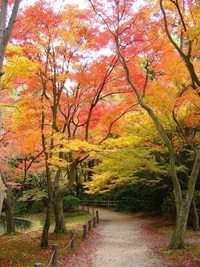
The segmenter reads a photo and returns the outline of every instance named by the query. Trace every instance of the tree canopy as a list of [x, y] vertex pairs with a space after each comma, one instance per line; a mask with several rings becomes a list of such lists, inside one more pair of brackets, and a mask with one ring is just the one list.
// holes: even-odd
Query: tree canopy
[[[143, 1], [141, 5], [136, 1], [113, 0], [109, 1], [87, 0], [88, 8], [82, 9], [76, 5], [64, 5], [58, 10], [47, 1], [43, 0], [23, 8], [17, 13], [20, 1], [9, 1], [8, 13], [5, 5], [7, 1], [2, 2], [0, 23], [5, 30], [4, 39], [0, 39], [1, 75], [1, 106], [0, 118], [1, 138], [0, 170], [5, 184], [10, 181], [21, 182], [21, 191], [28, 189], [26, 185], [42, 176], [45, 182], [43, 186], [48, 197], [47, 217], [43, 233], [43, 246], [49, 245], [47, 241], [51, 206], [54, 202], [56, 222], [55, 233], [65, 230], [62, 215], [62, 198], [79, 183], [84, 184], [86, 193], [106, 192], [123, 185], [133, 185], [139, 182], [155, 185], [167, 179], [173, 183], [177, 215], [175, 233], [170, 244], [170, 248], [178, 248], [183, 246], [184, 235], [190, 206], [192, 201], [197, 178], [199, 174], [200, 156], [199, 145], [200, 135], [199, 122], [200, 118], [199, 89], [200, 84], [199, 71], [200, 64], [199, 47], [200, 29], [199, 31], [200, 9], [198, 1], [177, 1], [168, 0]], [[186, 196], [181, 192], [186, 189]]]

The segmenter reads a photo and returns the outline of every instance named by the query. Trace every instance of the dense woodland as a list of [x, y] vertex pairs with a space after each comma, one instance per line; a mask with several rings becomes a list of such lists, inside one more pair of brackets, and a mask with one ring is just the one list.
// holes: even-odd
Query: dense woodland
[[194, 229], [198, 230], [198, 208], [200, 209], [199, 193], [200, 187], [199, 177], [200, 157], [200, 72], [200, 3], [196, 0], [156, 0], [152, 1], [116, 0], [88, 0], [83, 10], [79, 5], [56, 4], [46, 0], [36, 1], [30, 6], [18, 0], [2, 0], [0, 18], [0, 101], [0, 173], [2, 181], [2, 189], [1, 198], [5, 194], [3, 209], [7, 212], [8, 232], [14, 231], [13, 215], [16, 207], [21, 207], [21, 212], [28, 211], [35, 202], [43, 201], [46, 211], [46, 219], [41, 240], [41, 246], [48, 246], [48, 235], [52, 206], [55, 214], [55, 233], [66, 231], [63, 213], [63, 197], [70, 195], [83, 199], [110, 199], [119, 201], [118, 209], [131, 212], [137, 211], [162, 212], [165, 217], [166, 207], [172, 206], [174, 210], [169, 212], [175, 223], [174, 232], [169, 248], [183, 248], [189, 212]]

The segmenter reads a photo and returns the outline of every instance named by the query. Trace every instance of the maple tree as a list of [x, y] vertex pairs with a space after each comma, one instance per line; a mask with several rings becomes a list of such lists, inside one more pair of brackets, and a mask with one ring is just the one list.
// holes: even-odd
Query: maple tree
[[[127, 101], [127, 105], [122, 106], [123, 101], [130, 92], [124, 85], [124, 81], [116, 79], [117, 74], [118, 60], [115, 55], [102, 55], [101, 50], [102, 45], [106, 46], [110, 43], [104, 39], [106, 33], [99, 33], [96, 28], [91, 22], [91, 13], [80, 10], [67, 4], [66, 10], [58, 14], [43, 0], [28, 9], [20, 16], [13, 35], [14, 42], [23, 49], [20, 59], [31, 63], [26, 67], [27, 75], [18, 72], [17, 77], [12, 77], [12, 87], [16, 87], [19, 95], [14, 103], [19, 111], [12, 115], [13, 124], [15, 131], [23, 132], [29, 135], [30, 147], [40, 132], [41, 140], [39, 149], [43, 151], [46, 176], [47, 181], [48, 203], [46, 216], [41, 245], [48, 246], [48, 234], [50, 222], [51, 205], [54, 201], [56, 222], [55, 226], [55, 232], [65, 231], [65, 224], [63, 215], [62, 198], [71, 188], [76, 181], [78, 164], [92, 159], [92, 151], [96, 149], [96, 145], [108, 137], [120, 118], [127, 112], [131, 110], [134, 101]], [[13, 62], [14, 58], [11, 51], [8, 55]], [[121, 93], [121, 102], [116, 100]]]
[[[21, 112], [28, 114], [28, 110], [25, 109], [24, 105], [19, 105], [15, 102], [19, 97], [19, 93], [22, 88], [18, 88], [18, 90], [13, 89], [13, 80], [16, 80], [21, 74], [25, 78], [35, 72], [35, 65], [22, 55], [22, 51], [20, 47], [15, 47], [12, 45], [8, 45], [7, 49], [7, 58], [6, 63], [3, 67], [4, 74], [1, 79], [1, 83], [4, 89], [2, 92], [2, 110], [4, 115], [4, 119], [2, 124], [4, 131], [4, 137], [1, 142], [1, 175], [5, 187], [8, 185], [7, 195], [4, 201], [7, 221], [7, 232], [11, 232], [15, 231], [14, 222], [14, 211], [16, 202], [19, 198], [23, 190], [28, 177], [27, 173], [36, 158], [41, 154], [41, 150], [39, 151], [37, 143], [38, 141], [38, 137], [35, 133], [34, 138], [29, 134], [30, 130], [27, 124], [27, 119], [22, 118]], [[13, 179], [21, 185], [16, 195], [12, 190]], [[12, 54], [12, 58], [8, 56]], [[23, 71], [27, 68], [27, 72]], [[16, 150], [12, 150], [14, 146]]]
[[[10, 38], [14, 25], [18, 11], [21, 0], [17, 0], [13, 1], [2, 0], [1, 2], [0, 9], [0, 137], [2, 133], [2, 111], [1, 100], [2, 98], [1, 93], [4, 88], [2, 86], [1, 82], [1, 78], [4, 73], [2, 71], [5, 54], [8, 42]], [[4, 196], [4, 190], [2, 186], [1, 185], [0, 200], [0, 211], [1, 213]], [[1, 174], [0, 177], [1, 179]]]
[[98, 159], [100, 163], [93, 168], [93, 172], [92, 181], [85, 182], [86, 192], [90, 194], [108, 192], [118, 187], [132, 185], [140, 183], [148, 184], [153, 186], [160, 183], [164, 177], [168, 175], [168, 170], [165, 158], [167, 151], [162, 141], [156, 133], [155, 128], [151, 121], [149, 120], [148, 115], [140, 110], [138, 110], [131, 114], [126, 115], [124, 119], [125, 123], [121, 125], [115, 133], [117, 137], [106, 140], [102, 145], [102, 150], [96, 154], [96, 159]]
[[[160, 1], [160, 8], [163, 15], [165, 30], [168, 38], [170, 42], [175, 48], [178, 52], [181, 58], [183, 59], [189, 75], [189, 83], [187, 89], [183, 85], [182, 94], [186, 90], [190, 92], [190, 88], [193, 88], [195, 90], [194, 99], [199, 95], [198, 89], [200, 84], [200, 80], [197, 73], [197, 69], [199, 65], [198, 59], [194, 58], [198, 55], [199, 47], [198, 42], [196, 42], [196, 37], [198, 41], [199, 35], [198, 27], [199, 17], [199, 8], [198, 4], [191, 1], [183, 2], [185, 1], [169, 1], [170, 7], [163, 5], [163, 1]], [[199, 173], [200, 163], [200, 151], [191, 138], [191, 135], [186, 133], [182, 125], [178, 120], [175, 112], [173, 112], [173, 116], [181, 133], [187, 144], [189, 148], [193, 150], [194, 154], [194, 162], [189, 175], [188, 180], [188, 186], [187, 191], [185, 195], [182, 194], [178, 180], [175, 174], [172, 178], [174, 186], [175, 192], [176, 209], [177, 213], [176, 224], [175, 230], [173, 235], [169, 246], [172, 248], [178, 248], [183, 247], [185, 231], [187, 223], [187, 220], [197, 178]], [[169, 23], [169, 18], [167, 14], [169, 9], [173, 9], [173, 14], [177, 14], [180, 19], [178, 29], [178, 44], [174, 41], [172, 37], [171, 26], [171, 20]], [[191, 97], [191, 102], [193, 107], [193, 101]], [[198, 116], [197, 118], [195, 114], [195, 116], [198, 121]]]
[[1, 1], [0, 20], [0, 72], [1, 76], [3, 75], [2, 70], [3, 62], [6, 50], [6, 48], [12, 32], [16, 18], [21, 0], [9, 1], [3, 0]]
[[[150, 169], [155, 176], [164, 172], [170, 171], [175, 193], [177, 212], [176, 226], [169, 248], [178, 248], [183, 246], [185, 232], [188, 214], [199, 169], [199, 153], [198, 149], [199, 127], [199, 82], [197, 69], [199, 68], [199, 5], [191, 1], [152, 1], [138, 9], [135, 1], [107, 1], [89, 0], [92, 9], [83, 10], [71, 5], [66, 5], [61, 12], [56, 12], [47, 1], [39, 1], [25, 10], [19, 17], [12, 37], [13, 42], [7, 51], [6, 69], [8, 70], [2, 78], [2, 82], [9, 93], [8, 97], [4, 96], [5, 118], [4, 129], [10, 131], [7, 141], [11, 143], [16, 139], [15, 145], [18, 151], [23, 150], [23, 163], [34, 158], [36, 152], [44, 155], [38, 159], [45, 170], [47, 183], [48, 201], [46, 217], [41, 244], [47, 247], [51, 208], [54, 201], [56, 223], [55, 232], [65, 231], [65, 224], [63, 214], [62, 199], [77, 181], [82, 163], [88, 165], [100, 155], [102, 162], [97, 168], [107, 169], [97, 182], [95, 175], [92, 184], [99, 189], [106, 179], [108, 188], [126, 182], [133, 183], [137, 175], [131, 167], [136, 166], [139, 170]], [[159, 133], [159, 146], [153, 139], [138, 138], [131, 134], [127, 135], [123, 130], [128, 121], [121, 118], [129, 112], [137, 115], [143, 112], [138, 106], [139, 105], [146, 111], [144, 120], [147, 125], [147, 114], [155, 125], [150, 124], [148, 130], [155, 135]], [[160, 166], [154, 157], [155, 153], [168, 148], [170, 161], [168, 166]], [[184, 170], [184, 176], [187, 186], [187, 193], [183, 196], [179, 173], [180, 169]], [[135, 162], [131, 157], [138, 156], [137, 149], [141, 149], [142, 154]], [[110, 165], [114, 166], [118, 163], [113, 174]], [[120, 158], [129, 158], [122, 164]], [[107, 150], [103, 154], [100, 145]], [[133, 125], [139, 126], [136, 118]], [[114, 136], [114, 140], [104, 141]], [[105, 161], [105, 154], [110, 159]], [[190, 164], [194, 159], [194, 166]], [[98, 156], [93, 152], [98, 151]]]
[[[163, 0], [159, 0], [160, 7], [163, 17], [165, 28], [166, 33], [169, 40], [184, 61], [189, 73], [191, 80], [191, 86], [196, 90], [200, 85], [200, 83], [196, 68], [197, 68], [195, 57], [198, 55], [199, 46], [198, 42], [199, 38], [199, 7], [198, 3], [194, 3], [191, 1], [181, 2], [183, 1], [169, 1], [165, 4]], [[173, 38], [173, 31], [177, 33], [177, 42]], [[172, 11], [172, 15], [177, 17], [173, 17], [173, 22], [172, 17], [169, 13], [169, 11]], [[173, 24], [173, 30], [171, 27]]]
[[[161, 21], [162, 19], [158, 9], [149, 13], [151, 17], [150, 22], [145, 22], [144, 14], [149, 18], [147, 9], [143, 7], [135, 16], [129, 12], [133, 11], [133, 1], [113, 1], [102, 3], [95, 1], [89, 0], [96, 14], [101, 18], [103, 23], [109, 30], [116, 44], [116, 50], [127, 81], [137, 97], [138, 102], [143, 109], [146, 110], [153, 121], [160, 136], [163, 140], [168, 150], [170, 159], [169, 164], [171, 177], [174, 187], [174, 193], [177, 213], [175, 230], [169, 245], [170, 248], [182, 248], [184, 245], [184, 239], [189, 211], [195, 187], [196, 180], [198, 176], [200, 163], [200, 152], [191, 139], [189, 135], [186, 134], [184, 129], [185, 125], [179, 120], [178, 116], [182, 112], [177, 112], [176, 105], [171, 107], [172, 118], [176, 124], [178, 135], [182, 136], [178, 141], [188, 145], [194, 152], [193, 165], [188, 174], [188, 186], [185, 194], [183, 195], [177, 173], [176, 167], [178, 163], [176, 158], [177, 152], [173, 133], [169, 134], [155, 106], [151, 106], [151, 103], [146, 95], [150, 93], [150, 87], [149, 80], [152, 80], [152, 84], [156, 83], [160, 91], [162, 86], [171, 87], [171, 79], [162, 84], [162, 78], [168, 70], [164, 69], [165, 63], [161, 64], [163, 55], [165, 55], [166, 48], [162, 51], [163, 44], [165, 43], [166, 47], [171, 47], [165, 42], [167, 36], [171, 43], [184, 61], [183, 74], [187, 79], [181, 84], [172, 84], [176, 91], [175, 100], [177, 97], [177, 91], [179, 91], [179, 101], [183, 93], [187, 92], [191, 87], [196, 90], [194, 96], [196, 99], [198, 91], [199, 80], [194, 67], [199, 65], [196, 59], [199, 50], [197, 41], [199, 36], [198, 25], [199, 12], [195, 13], [199, 8], [197, 4], [190, 1], [166, 1], [160, 1], [160, 8], [164, 18], [165, 33], [161, 36], [165, 39], [160, 38], [155, 32], [163, 32]], [[146, 80], [138, 82], [136, 78], [139, 69], [138, 62], [142, 63], [140, 59], [145, 62]], [[180, 109], [189, 107], [192, 103], [190, 99], [185, 105], [180, 105]], [[180, 62], [180, 57], [173, 53], [178, 62]], [[181, 34], [175, 34], [176, 29]], [[154, 1], [152, 7], [156, 6]]]
[[[6, 127], [7, 130], [9, 131], [1, 143], [1, 174], [4, 185], [7, 187], [6, 193], [6, 197], [4, 201], [7, 223], [7, 232], [10, 233], [15, 231], [14, 218], [14, 213], [16, 201], [20, 198], [23, 191], [25, 189], [28, 178], [35, 173], [35, 168], [39, 169], [38, 165], [42, 165], [42, 163], [38, 164], [38, 161], [42, 162], [42, 159], [39, 159], [39, 156], [44, 152], [40, 150], [39, 141], [39, 136], [35, 135], [36, 136], [29, 135], [30, 131], [27, 127], [21, 128], [12, 121], [10, 128]], [[8, 103], [3, 107], [4, 117], [4, 122], [6, 126], [11, 116]], [[14, 114], [18, 117], [17, 121], [19, 122], [20, 114]], [[17, 181], [17, 188], [15, 188], [15, 184]], [[6, 113], [8, 113], [8, 117], [7, 118]], [[15, 107], [17, 110], [17, 105]], [[13, 151], [13, 147], [15, 148]]]

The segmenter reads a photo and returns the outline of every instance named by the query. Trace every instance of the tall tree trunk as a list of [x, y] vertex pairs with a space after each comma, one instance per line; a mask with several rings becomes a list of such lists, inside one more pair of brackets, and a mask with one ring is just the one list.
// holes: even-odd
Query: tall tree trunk
[[184, 240], [191, 201], [192, 201], [196, 182], [199, 171], [200, 165], [200, 150], [196, 150], [193, 148], [196, 154], [191, 174], [188, 180], [188, 188], [185, 197], [183, 198], [179, 181], [176, 171], [176, 153], [174, 149], [173, 145], [165, 130], [154, 112], [151, 107], [146, 104], [143, 100], [143, 98], [135, 84], [133, 82], [130, 76], [130, 71], [125, 58], [120, 49], [120, 45], [118, 35], [116, 35], [115, 38], [119, 59], [121, 64], [123, 68], [128, 82], [132, 88], [135, 93], [139, 103], [142, 108], [146, 110], [153, 121], [161, 137], [165, 143], [168, 149], [170, 158], [170, 164], [169, 162], [170, 167], [171, 177], [173, 183], [176, 209], [176, 222], [174, 232], [168, 248], [175, 249], [182, 248], [184, 244]]
[[5, 195], [5, 187], [4, 189], [1, 176], [1, 172], [0, 175], [0, 217], [2, 213], [2, 209]]
[[[46, 210], [46, 217], [41, 240], [41, 247], [48, 247], [48, 238], [50, 226], [51, 221], [51, 217], [52, 201], [52, 185], [50, 172], [48, 162], [48, 153], [45, 152], [46, 160], [45, 165], [46, 163], [46, 167], [47, 183], [48, 201], [47, 207]], [[43, 137], [43, 141], [44, 143], [44, 139]], [[44, 145], [43, 147], [45, 147]]]
[[190, 207], [189, 203], [185, 203], [183, 202], [179, 208], [179, 210], [177, 213], [176, 218], [176, 222], [174, 231], [169, 244], [169, 248], [172, 249], [179, 249], [184, 248], [184, 241], [186, 230], [188, 218]]
[[63, 208], [63, 195], [61, 191], [60, 191], [58, 187], [57, 190], [55, 192], [55, 197], [54, 201], [55, 201], [54, 205], [55, 219], [55, 227], [54, 232], [57, 233], [61, 233], [66, 231], [65, 221], [64, 217]]
[[[4, 59], [8, 42], [10, 38], [14, 25], [18, 11], [20, 3], [23, 0], [16, 0], [14, 1], [12, 9], [9, 10], [8, 4], [8, 0], [1, 0], [0, 7], [0, 134], [1, 136], [2, 128], [2, 98], [1, 93], [2, 87], [1, 82], [1, 78], [3, 74], [2, 70], [3, 66]], [[5, 203], [7, 210], [7, 221], [7, 231], [9, 232], [13, 232], [14, 230], [14, 219], [13, 210], [12, 204], [8, 201], [6, 199]], [[4, 197], [4, 190], [1, 186], [0, 191], [0, 213], [1, 215], [2, 208], [2, 204]], [[10, 13], [11, 14], [9, 18], [8, 16], [8, 9]]]
[[185, 196], [180, 199], [176, 194], [180, 194], [176, 187], [174, 187], [174, 191], [176, 208], [176, 222], [175, 227], [169, 246], [170, 249], [176, 249], [183, 248], [184, 246], [184, 239], [186, 231], [187, 224], [189, 213], [190, 208], [193, 198], [195, 187], [196, 181], [199, 173], [200, 165], [200, 150], [196, 150], [196, 155], [191, 174], [188, 181], [188, 188], [186, 192]]
[[[48, 247], [48, 237], [50, 226], [51, 218], [52, 198], [53, 191], [52, 188], [51, 173], [48, 161], [49, 157], [50, 157], [49, 152], [46, 146], [47, 146], [47, 144], [45, 134], [45, 109], [44, 100], [46, 92], [46, 85], [44, 85], [43, 92], [42, 96], [41, 97], [42, 110], [41, 117], [41, 131], [42, 145], [44, 153], [45, 159], [45, 165], [46, 173], [47, 185], [48, 203], [46, 211], [46, 217], [41, 240], [41, 247]], [[51, 139], [51, 141], [50, 150], [53, 146], [53, 142]]]
[[7, 200], [5, 200], [5, 207], [6, 219], [7, 229], [7, 233], [11, 233], [15, 232], [14, 216], [14, 215], [13, 211], [12, 206], [10, 206], [7, 202]]
[[7, 233], [10, 233], [15, 232], [14, 217], [14, 204], [12, 196], [12, 187], [13, 186], [9, 185], [7, 187], [7, 195], [5, 199], [4, 200], [6, 216], [7, 228]]
[[[6, 0], [1, 0], [0, 7], [0, 93], [2, 89], [1, 86], [1, 77], [3, 74], [2, 70], [3, 64], [4, 59], [7, 45], [11, 35], [16, 18], [21, 0], [15, 0], [14, 3], [12, 10], [9, 10], [8, 5], [8, 1]], [[0, 133], [1, 135], [2, 123], [2, 116], [1, 97], [1, 93], [0, 96]], [[11, 13], [9, 20], [8, 19], [8, 10], [12, 12]], [[8, 20], [8, 24], [7, 22]]]
[[[169, 246], [170, 249], [179, 249], [184, 248], [184, 241], [187, 225], [189, 213], [191, 208], [197, 213], [196, 206], [193, 199], [191, 204], [190, 206], [190, 201], [189, 201], [186, 199], [184, 199], [182, 204], [176, 217], [176, 222], [175, 229], [172, 236]], [[199, 215], [195, 214], [195, 223], [194, 225], [196, 230], [200, 229], [199, 228], [199, 221], [198, 216]]]
[[55, 225], [54, 232], [57, 233], [61, 233], [66, 231], [65, 220], [64, 221], [63, 204], [63, 196], [66, 194], [60, 188], [59, 183], [60, 179], [61, 171], [62, 170], [58, 169], [54, 177], [54, 207], [55, 221]]
[[8, 16], [8, 9], [10, 12], [8, 5], [8, 1], [6, 0], [2, 0], [1, 3], [0, 8], [1, 6], [0, 13], [0, 77], [2, 74], [2, 70], [3, 62], [7, 45], [12, 32], [13, 28], [16, 18], [21, 0], [15, 0], [12, 8], [10, 17], [8, 22], [7, 24]]
[[71, 189], [73, 185], [76, 180], [76, 169], [78, 162], [79, 164], [79, 159], [76, 159], [75, 161], [70, 164], [68, 172], [68, 183], [64, 189], [62, 190], [60, 189], [59, 184], [60, 176], [61, 172], [59, 169], [56, 173], [54, 180], [55, 199], [54, 200], [55, 210], [54, 208], [55, 216], [55, 227], [54, 232], [58, 233], [66, 231], [63, 208], [63, 198], [70, 189], [71, 191]]
[[47, 206], [46, 212], [46, 216], [45, 223], [43, 229], [41, 241], [41, 247], [48, 247], [48, 241], [49, 231], [50, 225], [51, 219], [50, 221], [51, 215], [51, 203], [50, 200]]

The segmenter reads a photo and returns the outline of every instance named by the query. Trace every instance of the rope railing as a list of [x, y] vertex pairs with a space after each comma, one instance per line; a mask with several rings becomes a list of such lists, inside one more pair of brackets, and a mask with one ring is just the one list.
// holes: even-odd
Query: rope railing
[[[48, 264], [47, 263], [47, 267], [48, 267], [52, 264], [53, 260], [53, 258], [55, 254], [56, 251], [54, 249], [52, 254], [51, 257], [51, 258]], [[53, 247], [52, 248], [53, 250]]]
[[[86, 226], [86, 224], [83, 225], [82, 235], [77, 235], [73, 232], [71, 232], [71, 237], [70, 241], [66, 247], [60, 250], [60, 252], [70, 248], [73, 249], [75, 248], [75, 239], [78, 238], [86, 239], [87, 237], [87, 232], [88, 234], [91, 230], [92, 226], [95, 227], [96, 227], [96, 223], [99, 223], [99, 214], [97, 210], [96, 212], [96, 216], [94, 216], [94, 208], [93, 211], [93, 225], [91, 219]], [[57, 244], [53, 244], [52, 247], [52, 252], [50, 260], [46, 266], [47, 267], [49, 267], [51, 264], [53, 267], [57, 267], [58, 265], [58, 246]], [[43, 265], [40, 263], [36, 263], [35, 262], [34, 267], [40, 267]]]

